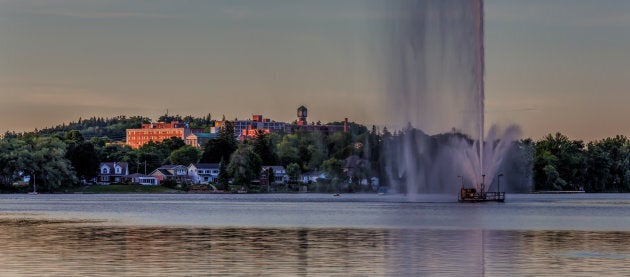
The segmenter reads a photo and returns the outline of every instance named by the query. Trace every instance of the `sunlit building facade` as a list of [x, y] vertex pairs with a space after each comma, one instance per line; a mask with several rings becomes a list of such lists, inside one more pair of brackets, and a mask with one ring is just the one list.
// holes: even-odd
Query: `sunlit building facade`
[[191, 129], [185, 125], [187, 124], [176, 121], [168, 123], [161, 122], [157, 123], [143, 123], [140, 129], [126, 129], [126, 144], [135, 149], [151, 141], [155, 142], [159, 142], [172, 137], [176, 137], [186, 141], [187, 136], [192, 133]]

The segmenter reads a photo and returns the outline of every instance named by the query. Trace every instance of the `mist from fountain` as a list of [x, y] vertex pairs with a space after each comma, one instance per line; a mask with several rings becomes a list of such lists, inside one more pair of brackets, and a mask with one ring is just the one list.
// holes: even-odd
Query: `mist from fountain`
[[390, 1], [387, 5], [391, 25], [388, 31], [389, 91], [388, 95], [399, 122], [407, 122], [408, 126], [385, 143], [385, 171], [391, 184], [399, 184], [398, 189], [409, 194], [426, 193], [455, 193], [461, 185], [480, 187], [485, 181], [487, 190], [501, 172], [519, 182], [519, 186], [527, 185], [527, 170], [517, 169], [528, 164], [526, 155], [520, 155], [524, 150], [517, 142], [522, 134], [518, 126], [510, 126], [504, 130], [494, 125], [485, 135], [484, 78], [484, 51], [483, 0], [409, 0], [405, 1]]

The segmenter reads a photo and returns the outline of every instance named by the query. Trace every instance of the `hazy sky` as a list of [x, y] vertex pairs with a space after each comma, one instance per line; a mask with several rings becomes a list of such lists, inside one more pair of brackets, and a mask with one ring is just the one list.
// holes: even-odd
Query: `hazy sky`
[[[156, 119], [168, 110], [170, 114], [235, 118], [250, 118], [252, 114], [260, 114], [278, 121], [293, 121], [299, 104], [309, 107], [309, 120], [325, 122], [348, 119], [365, 124], [396, 125], [383, 105], [387, 98], [382, 62], [383, 49], [379, 45], [382, 16], [376, 8], [379, 0], [257, 0], [246, 1], [162, 0], [0, 0], [0, 131], [28, 131], [92, 116], [140, 115]], [[630, 33], [630, 1], [624, 0], [485, 0], [486, 96], [486, 123], [515, 124], [522, 126], [525, 136], [536, 139], [559, 130], [575, 139], [593, 140], [619, 134], [630, 135]]]

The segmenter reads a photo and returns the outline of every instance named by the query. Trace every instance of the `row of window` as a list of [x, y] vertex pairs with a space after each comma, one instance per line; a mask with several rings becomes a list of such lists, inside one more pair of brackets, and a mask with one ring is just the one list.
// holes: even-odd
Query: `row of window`
[[[101, 168], [101, 174], [110, 174], [110, 168], [106, 167], [102, 167], [104, 168]], [[121, 174], [122, 172], [122, 168], [120, 167], [116, 167], [115, 170], [115, 174]]]
[[150, 136], [134, 137], [130, 137], [129, 136], [128, 141], [136, 141], [152, 139], [154, 140], [157, 139], [164, 139], [169, 138], [173, 136], [178, 136], [176, 135], [167, 135], [165, 136]]
[[166, 130], [160, 131], [150, 130], [152, 131], [145, 130], [142, 130], [138, 131], [128, 131], [128, 134], [131, 135], [150, 134], [179, 134], [183, 133], [182, 131], [178, 131]]
[[[197, 171], [197, 174], [218, 174], [219, 172], [219, 170], [218, 169], [210, 170], [199, 169], [195, 171]], [[192, 170], [189, 172], [194, 173], [195, 170]]]

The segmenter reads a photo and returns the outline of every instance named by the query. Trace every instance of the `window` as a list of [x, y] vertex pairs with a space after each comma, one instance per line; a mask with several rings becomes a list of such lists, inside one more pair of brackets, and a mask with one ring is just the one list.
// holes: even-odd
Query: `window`
[[101, 170], [101, 174], [109, 174], [109, 168], [107, 167], [102, 167]]
[[115, 169], [115, 173], [117, 174], [121, 174], [122, 170], [122, 168], [117, 166]]

